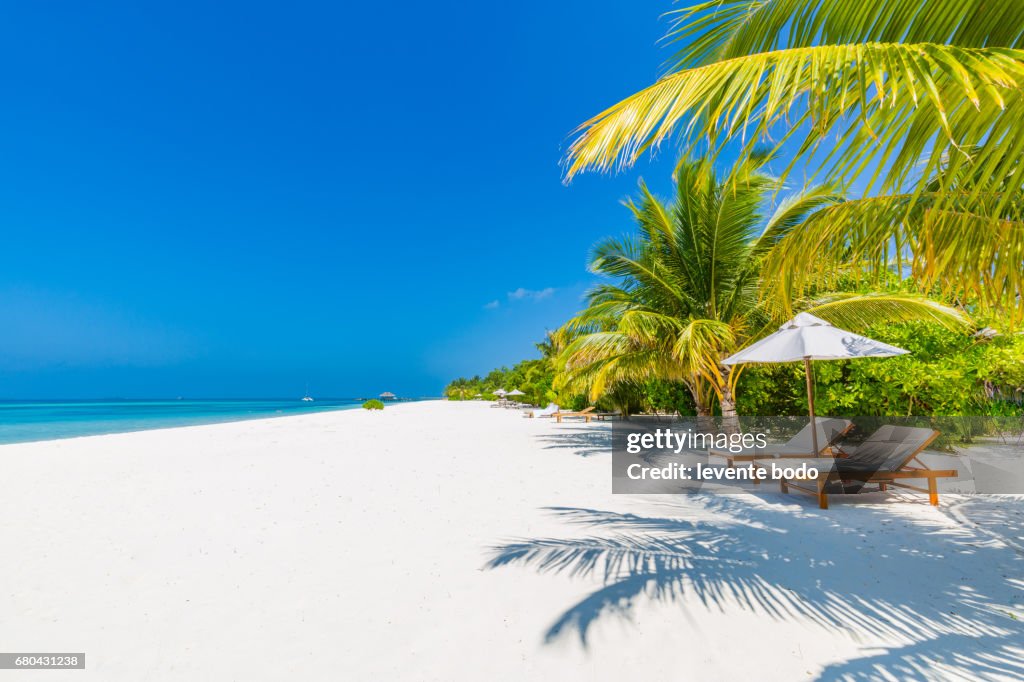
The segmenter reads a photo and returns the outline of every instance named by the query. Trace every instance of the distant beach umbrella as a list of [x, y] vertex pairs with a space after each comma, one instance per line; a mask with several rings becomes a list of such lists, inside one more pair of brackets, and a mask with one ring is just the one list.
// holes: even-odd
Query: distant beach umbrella
[[782, 363], [803, 361], [804, 365], [813, 443], [816, 454], [818, 450], [817, 429], [815, 425], [814, 388], [811, 360], [841, 360], [874, 357], [889, 357], [907, 354], [909, 351], [838, 328], [823, 320], [807, 313], [801, 313], [781, 326], [778, 331], [729, 357], [721, 362], [726, 365], [734, 365], [750, 363]]
[[493, 392], [495, 395], [504, 396], [508, 393], [502, 388], [503, 389], [498, 389]]
[[513, 396], [518, 396], [525, 395], [525, 393], [517, 389], [513, 390], [506, 395]]
[[379, 395], [380, 398], [385, 399], [393, 399], [396, 397], [394, 393], [388, 392], [384, 392]]

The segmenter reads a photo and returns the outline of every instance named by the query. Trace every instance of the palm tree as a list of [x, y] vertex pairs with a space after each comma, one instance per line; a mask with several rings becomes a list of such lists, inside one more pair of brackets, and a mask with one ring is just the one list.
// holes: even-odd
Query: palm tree
[[[588, 294], [588, 306], [558, 331], [563, 351], [559, 354], [560, 385], [571, 390], [587, 391], [594, 400], [620, 382], [640, 382], [655, 378], [684, 382], [690, 389], [699, 415], [709, 415], [716, 401], [723, 416], [735, 416], [735, 388], [739, 373], [720, 361], [782, 321], [785, 309], [763, 294], [767, 284], [779, 275], [763, 266], [779, 243], [811, 213], [831, 205], [838, 199], [828, 187], [813, 188], [782, 201], [767, 221], [760, 210], [770, 195], [779, 189], [779, 181], [757, 170], [764, 159], [758, 155], [736, 166], [720, 180], [709, 161], [682, 161], [676, 170], [677, 186], [675, 201], [669, 205], [657, 198], [641, 183], [639, 199], [626, 203], [635, 217], [638, 233], [632, 237], [605, 240], [595, 247], [590, 266], [592, 271], [617, 281], [600, 284]], [[884, 320], [926, 319], [952, 326], [965, 323], [961, 313], [911, 293], [818, 293], [814, 298], [796, 301], [796, 307], [844, 327], [863, 328]]]
[[[1024, 14], [1017, 3], [965, 0], [711, 0], [671, 12], [670, 44], [681, 46], [661, 79], [583, 123], [566, 159], [568, 179], [586, 169], [614, 169], [632, 165], [645, 150], [654, 149], [678, 130], [685, 152], [705, 151], [713, 156], [727, 148], [743, 157], [768, 140], [791, 155], [790, 163], [844, 182], [865, 179], [863, 198], [835, 206], [821, 229], [853, 225], [865, 210], [887, 210], [889, 221], [881, 224], [869, 245], [901, 240], [900, 229], [915, 204], [923, 201], [930, 210], [928, 229], [920, 231], [909, 254], [911, 267], [934, 282], [967, 293], [983, 291], [979, 304], [1013, 311], [1016, 320], [1024, 319], [1024, 285], [1019, 266], [1024, 249], [1024, 224], [1018, 215], [1007, 221], [1004, 212], [1024, 194], [1017, 161], [1024, 148]], [[980, 180], [966, 197], [954, 185], [964, 169]], [[842, 239], [824, 240], [842, 254]]]
[[465, 399], [467, 380], [463, 376], [452, 381], [444, 390], [444, 395], [450, 399], [456, 399], [460, 400]]

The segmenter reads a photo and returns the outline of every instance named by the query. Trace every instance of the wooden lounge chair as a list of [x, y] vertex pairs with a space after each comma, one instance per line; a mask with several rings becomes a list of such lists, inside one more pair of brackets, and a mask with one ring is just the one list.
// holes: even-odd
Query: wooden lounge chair
[[595, 407], [591, 406], [577, 412], [556, 412], [551, 415], [556, 418], [557, 423], [561, 423], [563, 418], [574, 417], [583, 417], [588, 424], [592, 420]]
[[815, 419], [818, 430], [818, 453], [814, 452], [813, 440], [810, 422], [787, 442], [779, 445], [770, 445], [765, 448], [751, 448], [736, 452], [711, 449], [709, 455], [724, 458], [728, 467], [735, 467], [736, 462], [752, 462], [756, 459], [783, 458], [804, 458], [833, 456], [832, 446], [853, 427], [853, 422], [845, 419], [820, 417]]
[[[828, 493], [852, 494], [860, 492], [866, 484], [876, 483], [883, 492], [890, 486], [928, 493], [930, 505], [939, 505], [937, 478], [957, 478], [958, 470], [931, 470], [917, 458], [922, 452], [940, 433], [932, 429], [895, 426], [884, 426], [859, 445], [841, 449], [836, 458], [822, 458], [786, 461], [785, 466], [795, 468], [805, 463], [817, 473], [816, 477], [807, 476], [797, 479], [780, 479], [780, 489], [784, 494], [793, 488], [816, 495], [821, 509], [828, 509]], [[754, 460], [754, 467], [769, 468], [778, 464], [772, 460]], [[910, 485], [908, 480], [926, 480], [927, 488]]]

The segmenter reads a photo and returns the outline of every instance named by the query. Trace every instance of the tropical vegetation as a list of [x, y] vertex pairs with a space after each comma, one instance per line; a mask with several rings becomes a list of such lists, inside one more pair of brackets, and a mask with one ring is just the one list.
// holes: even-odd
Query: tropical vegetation
[[518, 390], [524, 394], [521, 398], [529, 404], [544, 404], [555, 400], [559, 397], [553, 387], [555, 372], [552, 356], [554, 349], [550, 338], [535, 345], [543, 357], [536, 359], [523, 360], [511, 368], [503, 367], [494, 369], [485, 376], [461, 377], [451, 382], [444, 390], [444, 396], [451, 400], [495, 399], [499, 390], [511, 391]]
[[836, 260], [853, 270], [876, 276], [897, 269], [925, 288], [940, 288], [951, 298], [963, 300], [1018, 327], [1024, 319], [1024, 222], [1021, 215], [1022, 176], [1016, 169], [1024, 144], [1024, 15], [1015, 4], [973, 0], [711, 0], [672, 11], [667, 41], [678, 48], [663, 77], [582, 124], [566, 158], [567, 180], [588, 169], [607, 170], [627, 167], [674, 135], [689, 157], [750, 156], [766, 142], [789, 158], [781, 175], [797, 170], [848, 187], [858, 182], [863, 191], [805, 223], [791, 238], [792, 248], [776, 251], [776, 264], [796, 279], [789, 293], [798, 296], [817, 286], [816, 276], [836, 273]]
[[[816, 402], [820, 414], [884, 416], [954, 415], [1002, 416], [1024, 415], [1024, 334], [1001, 334], [992, 338], [969, 331], [953, 330], [939, 324], [920, 322], [889, 322], [873, 325], [864, 331], [869, 336], [907, 349], [911, 354], [882, 361], [861, 360], [817, 363], [815, 368]], [[736, 387], [736, 409], [740, 415], [767, 416], [807, 413], [807, 405], [802, 366], [793, 364], [748, 366], [741, 374]], [[648, 412], [691, 415], [698, 414], [690, 389], [682, 383], [657, 379], [630, 386], [622, 385], [599, 397], [595, 404], [607, 410], [624, 410], [627, 415]], [[530, 404], [543, 404], [550, 400], [574, 410], [592, 402], [587, 395], [554, 389], [554, 367], [544, 374], [549, 378], [537, 387], [537, 394], [547, 396], [542, 401], [523, 397]], [[454, 380], [445, 391], [450, 400], [472, 400], [476, 391], [463, 398], [451, 388], [480, 378]], [[507, 369], [497, 369], [488, 376], [510, 376]], [[493, 394], [483, 393], [481, 399], [494, 399]], [[536, 366], [540, 359], [522, 361]]]
[[[596, 399], [614, 384], [666, 379], [684, 383], [690, 390], [698, 415], [710, 415], [717, 402], [722, 416], [736, 416], [736, 383], [743, 372], [721, 364], [726, 357], [780, 325], [790, 314], [786, 306], [766, 294], [767, 282], [776, 293], [779, 272], [763, 267], [779, 244], [817, 209], [837, 201], [829, 188], [813, 188], [785, 199], [766, 220], [760, 211], [779, 182], [761, 171], [762, 158], [756, 156], [737, 165], [721, 179], [708, 161], [683, 161], [677, 168], [676, 196], [672, 203], [663, 202], [642, 185], [640, 198], [627, 204], [635, 216], [638, 231], [633, 238], [604, 240], [595, 247], [590, 270], [615, 281], [598, 285], [589, 293], [588, 306], [563, 327], [558, 337], [565, 345], [559, 357], [560, 383]], [[813, 314], [842, 327], [857, 330], [885, 320], [928, 320], [955, 327], [966, 323], [962, 313], [912, 292], [895, 290], [862, 292], [819, 290], [812, 296], [795, 302], [795, 309]]]
[[533, 405], [553, 401], [573, 408], [592, 403], [627, 413], [654, 411], [702, 415], [761, 415], [801, 413], [807, 410], [801, 366], [742, 367], [735, 370], [721, 364], [726, 356], [774, 330], [793, 311], [807, 311], [839, 325], [910, 350], [912, 355], [887, 360], [818, 363], [818, 409], [837, 414], [887, 415], [1020, 414], [1024, 377], [1024, 337], [1002, 316], [984, 318], [992, 326], [982, 335], [971, 321], [972, 299], [952, 299], [940, 288], [926, 289], [898, 271], [866, 280], [841, 269], [798, 298], [784, 288], [793, 278], [779, 263], [778, 250], [791, 248], [793, 235], [843, 200], [828, 186], [812, 187], [776, 201], [781, 182], [764, 171], [765, 156], [752, 156], [720, 176], [708, 160], [679, 162], [672, 201], [660, 199], [642, 182], [637, 198], [625, 202], [636, 224], [633, 235], [603, 240], [592, 249], [591, 270], [603, 279], [588, 294], [586, 307], [538, 346], [543, 357], [493, 371], [485, 377], [455, 379], [445, 391], [450, 399], [494, 398], [494, 390], [518, 388]]
[[[531, 401], [592, 402], [627, 411], [660, 410], [699, 414], [787, 414], [806, 410], [801, 367], [779, 365], [729, 369], [721, 359], [770, 332], [800, 310], [908, 349], [911, 355], [887, 360], [818, 363], [818, 412], [872, 415], [961, 414], [1020, 414], [1024, 372], [1024, 177], [1017, 169], [1024, 144], [1024, 16], [1012, 4], [980, 0], [711, 0], [671, 11], [667, 41], [677, 49], [662, 78], [581, 124], [565, 158], [567, 182], [586, 170], [620, 171], [671, 139], [682, 147], [672, 200], [659, 199], [645, 184], [627, 204], [635, 221], [634, 235], [601, 241], [593, 249], [589, 268], [602, 279], [588, 295], [585, 308], [552, 334], [543, 356], [481, 379], [453, 381], [448, 396], [457, 399], [517, 383], [529, 383]], [[797, 175], [805, 177], [803, 190], [790, 191]]]
[[[867, 335], [910, 351], [908, 355], [877, 361], [865, 360], [815, 363], [816, 406], [821, 414], [899, 416], [961, 415], [1004, 416], [1024, 414], [1022, 407], [1024, 380], [1024, 334], [1002, 335], [991, 338], [972, 332], [953, 331], [934, 324], [916, 322], [886, 323], [869, 326]], [[749, 366], [740, 382], [738, 408], [742, 414], [758, 415], [799, 414], [807, 411], [802, 369], [796, 365]]]

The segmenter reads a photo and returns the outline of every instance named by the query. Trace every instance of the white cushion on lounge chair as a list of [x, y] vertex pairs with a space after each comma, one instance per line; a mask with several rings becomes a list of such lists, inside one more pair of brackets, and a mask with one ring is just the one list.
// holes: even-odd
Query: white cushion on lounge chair
[[549, 416], [559, 411], [560, 407], [552, 401], [549, 405], [541, 410], [533, 411], [530, 416], [537, 417]]

